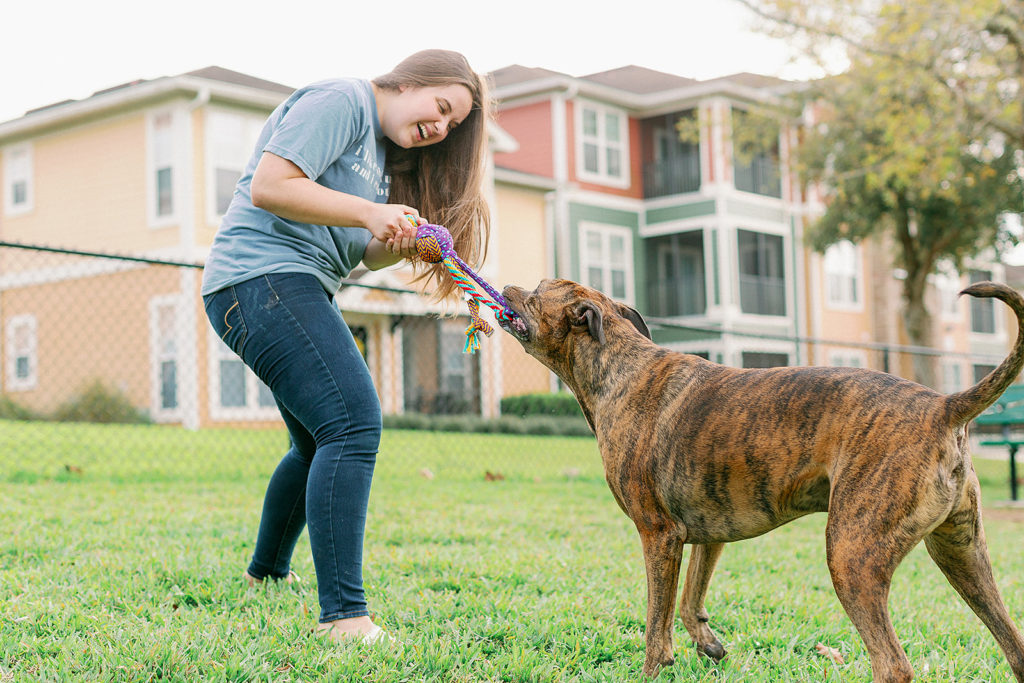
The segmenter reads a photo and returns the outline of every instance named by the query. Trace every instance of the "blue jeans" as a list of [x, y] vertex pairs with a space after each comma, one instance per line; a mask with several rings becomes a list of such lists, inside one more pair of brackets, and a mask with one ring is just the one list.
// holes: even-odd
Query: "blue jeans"
[[342, 316], [316, 278], [308, 274], [282, 273], [260, 276], [203, 297], [206, 311], [215, 331], [272, 391], [290, 435], [290, 447], [271, 477], [265, 497], [258, 535], [249, 573], [256, 578], [289, 576], [291, 555], [303, 526], [307, 526], [317, 579], [322, 622], [368, 615], [362, 580], [362, 550], [368, 498], [381, 432], [381, 407], [367, 367]]

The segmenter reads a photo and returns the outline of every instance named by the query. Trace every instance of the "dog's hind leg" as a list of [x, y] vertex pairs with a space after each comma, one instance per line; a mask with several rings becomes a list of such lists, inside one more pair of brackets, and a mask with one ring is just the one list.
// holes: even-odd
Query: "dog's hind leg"
[[950, 583], [992, 633], [1003, 651], [1018, 682], [1024, 683], [1024, 640], [1011, 619], [1000, 595], [994, 579], [981, 520], [977, 478], [972, 471], [967, 481], [963, 498], [959, 506], [952, 511], [945, 521], [925, 537], [926, 549]]
[[709, 584], [715, 567], [724, 547], [722, 543], [692, 546], [680, 602], [680, 616], [687, 630], [697, 647], [698, 651], [717, 662], [725, 657], [726, 651], [708, 625], [709, 617], [704, 604]]
[[638, 525], [645, 560], [648, 591], [648, 600], [645, 639], [646, 651], [643, 675], [654, 677], [662, 667], [674, 664], [672, 632], [674, 613], [675, 594], [678, 584], [683, 548], [683, 540], [674, 526], [667, 528], [643, 529]]
[[836, 594], [861, 637], [870, 656], [873, 679], [876, 683], [905, 683], [913, 679], [913, 671], [907, 656], [899, 643], [889, 615], [887, 602], [893, 573], [900, 562], [920, 538], [910, 537], [898, 531], [909, 515], [883, 515], [871, 517], [862, 506], [851, 512], [832, 505], [830, 509], [826, 532], [827, 560]]

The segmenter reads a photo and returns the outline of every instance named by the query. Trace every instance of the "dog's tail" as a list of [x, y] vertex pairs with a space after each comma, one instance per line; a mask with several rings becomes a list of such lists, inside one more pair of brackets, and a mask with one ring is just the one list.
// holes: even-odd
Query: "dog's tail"
[[979, 282], [964, 289], [960, 294], [966, 294], [976, 297], [990, 297], [999, 299], [1011, 307], [1017, 318], [1018, 328], [1017, 338], [1010, 353], [1000, 365], [971, 388], [948, 396], [947, 403], [951, 424], [965, 424], [972, 420], [993, 404], [1004, 391], [1016, 378], [1024, 365], [1024, 298], [1015, 290], [1005, 285], [991, 282]]

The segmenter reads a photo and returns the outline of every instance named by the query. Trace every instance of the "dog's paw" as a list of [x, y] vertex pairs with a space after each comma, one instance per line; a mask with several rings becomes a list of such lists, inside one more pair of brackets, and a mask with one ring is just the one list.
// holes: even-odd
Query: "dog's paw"
[[716, 640], [714, 642], [698, 646], [699, 651], [717, 663], [724, 659], [727, 653], [722, 645]]

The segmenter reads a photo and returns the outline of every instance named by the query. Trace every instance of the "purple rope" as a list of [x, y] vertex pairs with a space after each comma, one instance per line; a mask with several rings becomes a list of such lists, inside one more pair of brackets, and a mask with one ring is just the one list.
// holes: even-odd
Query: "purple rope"
[[498, 314], [503, 321], [510, 322], [518, 316], [509, 306], [504, 297], [472, 270], [455, 252], [451, 235], [445, 227], [433, 224], [425, 224], [418, 227], [417, 241], [425, 237], [433, 236], [440, 247], [444, 257], [453, 259], [465, 273], [471, 277], [491, 298], [494, 302], [500, 305], [502, 309]]

